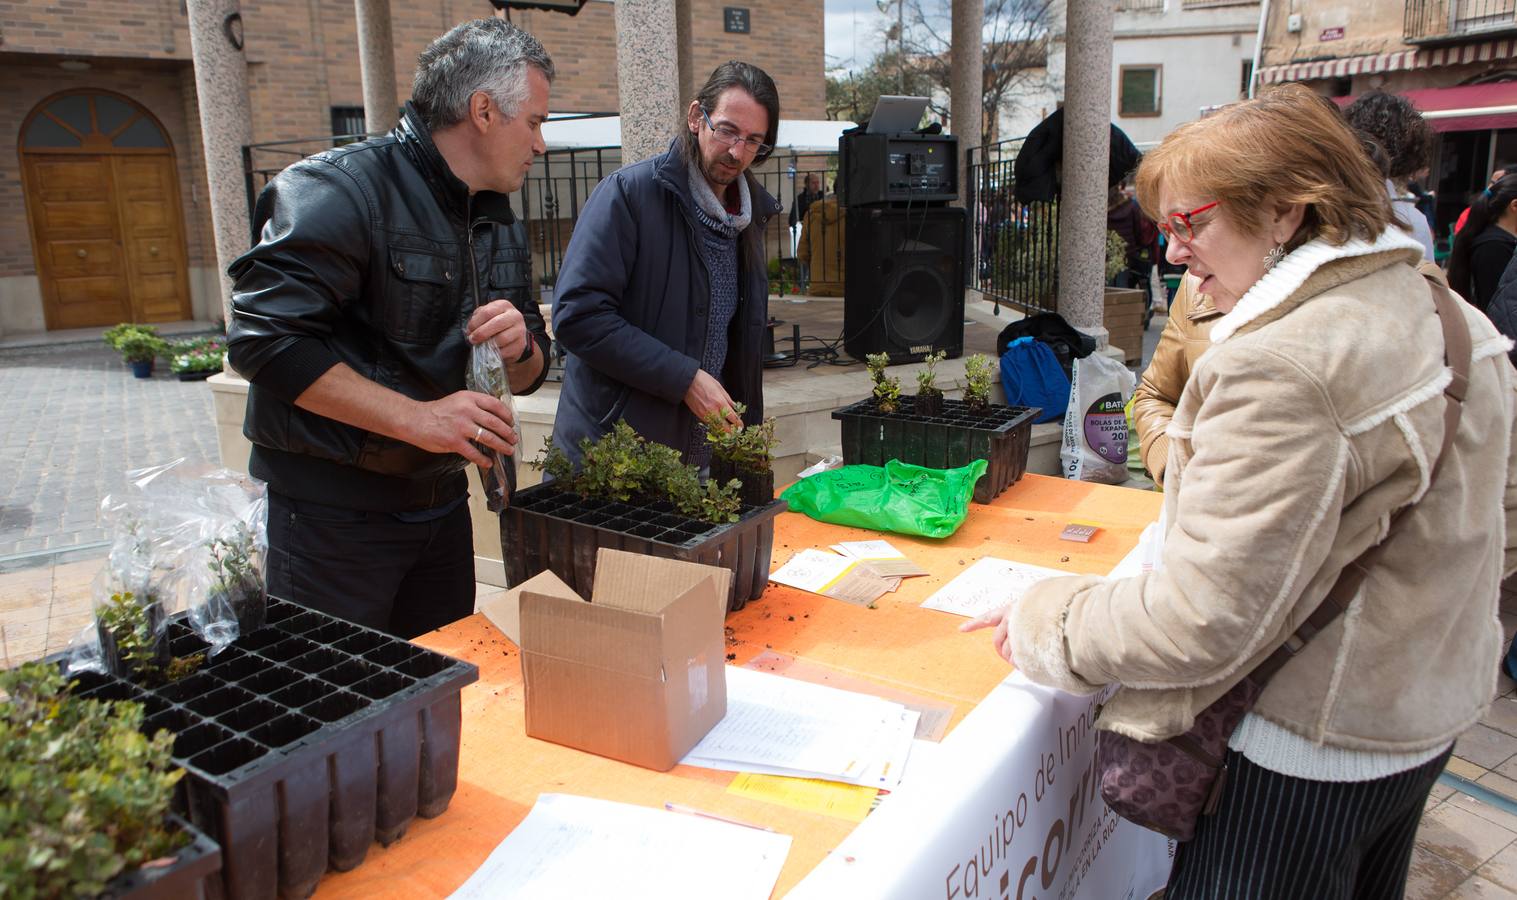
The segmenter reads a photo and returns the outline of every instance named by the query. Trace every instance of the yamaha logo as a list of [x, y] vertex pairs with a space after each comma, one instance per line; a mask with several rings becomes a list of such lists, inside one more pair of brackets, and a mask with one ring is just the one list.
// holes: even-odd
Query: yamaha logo
[[928, 354], [932, 353], [934, 349], [933, 346], [929, 344], [930, 345], [916, 345], [908, 348], [908, 353], [913, 354]]

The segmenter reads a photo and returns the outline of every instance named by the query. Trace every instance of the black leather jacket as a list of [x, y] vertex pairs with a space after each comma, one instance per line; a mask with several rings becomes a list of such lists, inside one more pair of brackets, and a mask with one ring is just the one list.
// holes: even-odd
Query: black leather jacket
[[402, 122], [388, 135], [318, 154], [284, 170], [261, 193], [254, 215], [259, 243], [229, 267], [234, 284], [228, 346], [230, 364], [251, 383], [243, 432], [255, 444], [249, 470], [286, 496], [353, 509], [399, 511], [433, 508], [458, 498], [466, 491], [462, 456], [437, 454], [300, 409], [293, 401], [334, 364], [345, 363], [361, 375], [416, 400], [432, 401], [462, 389], [470, 350], [462, 329], [474, 308], [491, 299], [508, 295], [521, 310], [541, 352], [548, 351], [544, 325], [530, 291], [530, 255], [523, 226], [513, 218], [507, 196], [491, 192], [473, 194], [449, 170], [418, 115], [408, 104]]

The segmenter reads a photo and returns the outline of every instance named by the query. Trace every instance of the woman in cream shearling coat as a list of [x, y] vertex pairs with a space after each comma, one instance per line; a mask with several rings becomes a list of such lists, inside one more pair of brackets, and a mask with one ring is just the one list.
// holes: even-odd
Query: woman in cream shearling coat
[[1168, 526], [1161, 568], [1132, 578], [1073, 577], [1044, 580], [1013, 605], [965, 627], [996, 626], [995, 647], [1035, 682], [1080, 693], [1119, 684], [1097, 726], [1148, 742], [1172, 738], [1286, 640], [1326, 595], [1344, 566], [1383, 537], [1393, 512], [1416, 504], [1346, 612], [1279, 672], [1229, 742], [1229, 780], [1217, 814], [1201, 818], [1196, 838], [1180, 847], [1166, 900], [1401, 897], [1422, 805], [1457, 736], [1480, 719], [1493, 695], [1502, 635], [1496, 615], [1499, 581], [1516, 567], [1517, 462], [1512, 457], [1517, 375], [1505, 356], [1510, 344], [1477, 312], [1460, 303], [1474, 346], [1469, 388], [1456, 440], [1431, 491], [1428, 472], [1443, 440], [1444, 388], [1451, 380], [1429, 282], [1416, 271], [1422, 247], [1393, 224], [1382, 180], [1335, 109], [1302, 86], [1288, 86], [1179, 128], [1144, 159], [1137, 181], [1148, 212], [1170, 232], [1170, 252], [1221, 311], [1170, 422], [1165, 502]]

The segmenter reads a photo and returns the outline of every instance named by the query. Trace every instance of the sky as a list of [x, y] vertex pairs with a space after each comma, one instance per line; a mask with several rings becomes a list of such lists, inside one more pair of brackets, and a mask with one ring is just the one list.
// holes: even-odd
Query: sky
[[866, 64], [881, 47], [883, 30], [889, 23], [886, 16], [879, 12], [875, 0], [825, 0], [825, 54], [827, 68], [854, 68]]

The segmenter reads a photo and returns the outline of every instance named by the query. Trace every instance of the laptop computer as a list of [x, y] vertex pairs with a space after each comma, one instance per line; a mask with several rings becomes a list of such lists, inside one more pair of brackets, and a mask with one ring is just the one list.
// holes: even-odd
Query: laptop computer
[[897, 134], [915, 131], [930, 100], [925, 97], [882, 95], [878, 99], [865, 133], [876, 134]]

